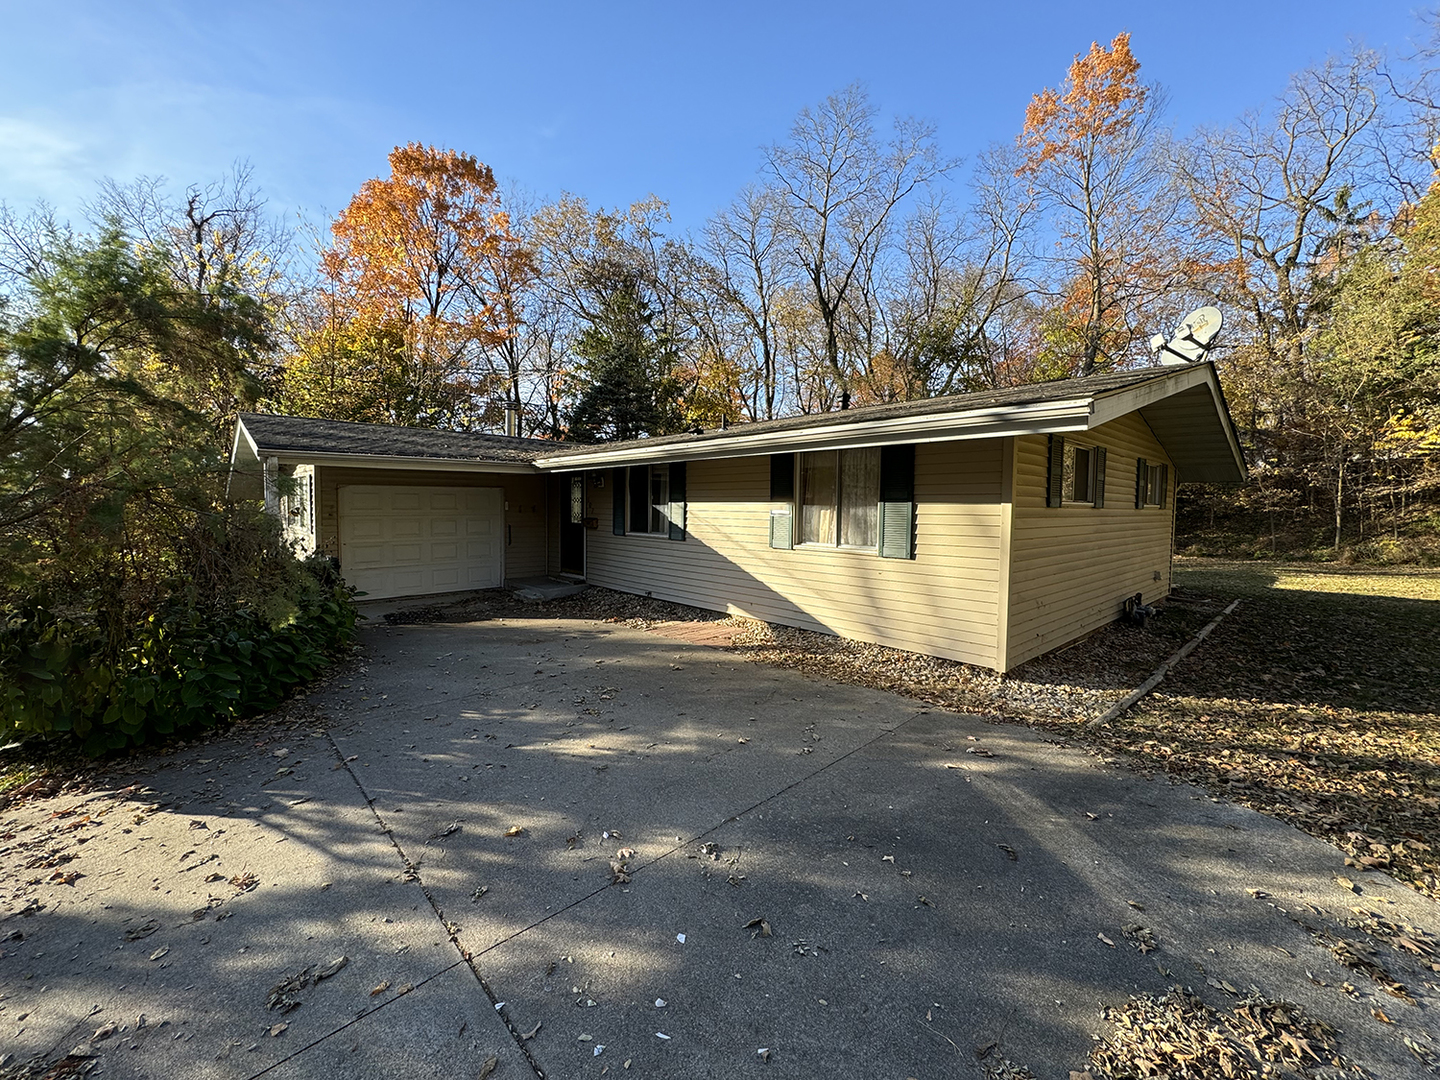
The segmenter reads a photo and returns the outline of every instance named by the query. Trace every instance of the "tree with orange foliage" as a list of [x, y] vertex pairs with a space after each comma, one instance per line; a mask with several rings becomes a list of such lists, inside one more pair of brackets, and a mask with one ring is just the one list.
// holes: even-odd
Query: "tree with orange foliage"
[[1159, 88], [1139, 82], [1140, 65], [1131, 52], [1128, 33], [1120, 33], [1106, 49], [1095, 43], [1087, 54], [1075, 58], [1061, 87], [1036, 94], [1027, 108], [1024, 127], [1018, 139], [1021, 161], [1016, 173], [1030, 179], [1045, 205], [1054, 215], [1062, 287], [1057, 298], [1065, 331], [1059, 342], [1075, 374], [1086, 375], [1113, 366], [1148, 329], [1142, 325], [1147, 305], [1178, 280], [1171, 272], [1166, 232], [1174, 211], [1159, 120], [1164, 98]]
[[[501, 347], [516, 332], [521, 316], [519, 296], [535, 275], [531, 257], [513, 232], [500, 200], [492, 170], [469, 154], [411, 143], [389, 154], [390, 177], [367, 180], [332, 225], [333, 246], [323, 254], [322, 268], [350, 320], [359, 327], [398, 328], [403, 342], [402, 378], [416, 392], [400, 396], [407, 414], [391, 417], [394, 422], [439, 426], [494, 426], [502, 421], [504, 402], [519, 403], [518, 373], [507, 370]], [[388, 348], [366, 360], [374, 364], [396, 364], [396, 351]], [[393, 337], [361, 332], [349, 336], [355, 341]]]

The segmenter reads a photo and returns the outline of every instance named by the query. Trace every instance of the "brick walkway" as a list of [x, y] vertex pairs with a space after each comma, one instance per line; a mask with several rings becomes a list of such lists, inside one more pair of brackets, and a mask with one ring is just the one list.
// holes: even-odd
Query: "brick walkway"
[[723, 648], [731, 646], [737, 629], [734, 625], [715, 621], [686, 621], [676, 620], [656, 624], [649, 628], [649, 632], [670, 638], [712, 647]]

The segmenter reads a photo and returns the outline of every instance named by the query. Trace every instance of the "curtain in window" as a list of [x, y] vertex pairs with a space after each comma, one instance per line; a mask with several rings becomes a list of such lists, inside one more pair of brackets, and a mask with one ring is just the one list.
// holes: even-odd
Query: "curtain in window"
[[878, 508], [881, 454], [879, 449], [844, 450], [840, 455], [840, 544], [846, 546], [875, 547], [878, 541]]
[[829, 451], [802, 455], [802, 468], [801, 542], [834, 544], [836, 519], [835, 502], [836, 490], [837, 452]]

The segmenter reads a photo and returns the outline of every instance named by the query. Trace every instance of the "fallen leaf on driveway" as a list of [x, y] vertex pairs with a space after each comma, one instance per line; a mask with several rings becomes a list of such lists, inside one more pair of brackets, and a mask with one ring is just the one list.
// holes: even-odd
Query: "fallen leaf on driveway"
[[169, 952], [169, 946], [164, 946], [154, 951], [149, 957], [150, 961], [157, 961]]
[[758, 917], [746, 923], [742, 928], [751, 929], [755, 929], [756, 933], [751, 937], [768, 937], [772, 936], [772, 932], [769, 922], [763, 917]]
[[1102, 933], [1097, 933], [1097, 938], [1108, 946], [1114, 948], [1116, 943]]
[[495, 1071], [498, 1066], [498, 1057], [493, 1055], [482, 1064], [476, 1080], [487, 1080]]
[[1352, 892], [1358, 893], [1360, 889], [1351, 881], [1344, 877], [1337, 876], [1334, 881], [1343, 888]]
[[331, 977], [336, 974], [348, 965], [348, 956], [341, 955], [316, 973], [314, 978], [317, 983]]
[[522, 826], [515, 825], [507, 829], [504, 834], [505, 837], [515, 837], [523, 834], [524, 830]]
[[277, 1037], [282, 1034], [288, 1029], [288, 1023], [283, 1022], [273, 1025], [268, 1030], [269, 1037]]
[[534, 1039], [543, 1026], [542, 1022], [537, 1022], [534, 1027], [528, 1031], [520, 1034], [518, 1039], [522, 1042], [528, 1041]]
[[1014, 849], [1008, 844], [1000, 843], [995, 846], [1005, 853], [1010, 861], [1018, 861], [1018, 855]]
[[126, 931], [124, 937], [129, 941], [136, 941], [152, 934], [159, 929], [159, 922], [153, 919], [149, 919], [143, 923]]
[[370, 991], [369, 996], [376, 996], [382, 993], [388, 989], [390, 985], [389, 980], [384, 980]]

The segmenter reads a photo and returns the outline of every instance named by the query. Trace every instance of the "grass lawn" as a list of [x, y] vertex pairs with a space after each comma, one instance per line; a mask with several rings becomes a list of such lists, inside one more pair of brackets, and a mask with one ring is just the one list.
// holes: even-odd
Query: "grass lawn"
[[1382, 868], [1432, 896], [1440, 896], [1440, 664], [1440, 570], [1384, 570], [1195, 560], [1177, 561], [1176, 583], [1181, 595], [1243, 600], [1239, 608], [1135, 710], [1100, 732], [1077, 736], [1160, 763], [1167, 771], [1275, 816], [1344, 847], [1358, 868]]

